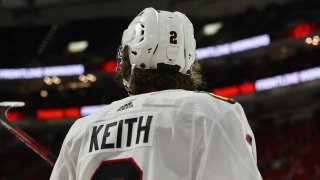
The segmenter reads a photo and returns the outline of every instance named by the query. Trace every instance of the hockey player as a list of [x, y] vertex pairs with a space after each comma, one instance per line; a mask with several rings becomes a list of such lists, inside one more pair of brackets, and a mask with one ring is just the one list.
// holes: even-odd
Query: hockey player
[[93, 114], [76, 121], [69, 131], [64, 141], [57, 161], [51, 175], [51, 180], [85, 179], [101, 180], [106, 179], [141, 180], [207, 180], [218, 179], [227, 180], [236, 179], [251, 180], [262, 179], [256, 164], [256, 145], [254, 136], [241, 106], [232, 100], [207, 93], [194, 91], [201, 85], [201, 77], [198, 71], [198, 65], [194, 62], [196, 45], [193, 32], [193, 25], [185, 15], [179, 12], [158, 11], [152, 8], [146, 8], [135, 18], [124, 32], [118, 54], [120, 62], [118, 68], [120, 79], [130, 95], [126, 98], [112, 103]]

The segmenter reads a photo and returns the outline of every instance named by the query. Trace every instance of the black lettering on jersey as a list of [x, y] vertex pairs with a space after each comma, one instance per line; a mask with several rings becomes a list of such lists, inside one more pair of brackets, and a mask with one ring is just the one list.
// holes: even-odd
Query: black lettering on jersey
[[108, 132], [110, 126], [111, 127], [117, 125], [117, 121], [112, 123], [106, 124], [104, 133], [101, 146], [101, 149], [114, 148], [114, 143], [110, 143], [106, 144], [106, 140], [108, 136], [109, 137], [110, 136], [110, 132]]
[[89, 152], [91, 152], [94, 145], [95, 150], [98, 150], [98, 143], [97, 136], [101, 129], [102, 129], [103, 125], [100, 125], [97, 130], [97, 126], [94, 126], [93, 129], [91, 136], [90, 145]]
[[[95, 151], [102, 149], [119, 149], [129, 147], [140, 144], [147, 143], [149, 142], [149, 134], [151, 127], [153, 116], [139, 116], [137, 117], [129, 118], [116, 121], [106, 121], [106, 123], [92, 127], [90, 143], [89, 149], [89, 153]], [[127, 137], [123, 136], [123, 133], [127, 133]], [[104, 127], [104, 131], [101, 131], [103, 127]], [[134, 139], [136, 140], [133, 143], [132, 140]], [[143, 141], [140, 141], [140, 136]]]
[[121, 148], [122, 138], [122, 132], [123, 120], [120, 120], [119, 122], [117, 134], [117, 143], [116, 147], [119, 148]]
[[133, 107], [133, 106], [132, 102], [130, 102], [126, 104], [117, 109], [117, 111], [120, 111], [128, 109]]
[[129, 118], [131, 119], [127, 119], [125, 120], [125, 124], [128, 124], [128, 128], [127, 143], [127, 147], [130, 147], [131, 145], [132, 135], [132, 131], [133, 123], [136, 123], [137, 122], [137, 118]]
[[150, 128], [152, 117], [153, 116], [148, 116], [147, 121], [145, 126], [142, 126], [142, 124], [143, 116], [140, 116], [139, 119], [138, 127], [137, 132], [136, 144], [139, 144], [140, 139], [140, 135], [143, 130], [144, 132], [144, 137], [143, 141], [144, 143], [148, 143], [149, 135]]

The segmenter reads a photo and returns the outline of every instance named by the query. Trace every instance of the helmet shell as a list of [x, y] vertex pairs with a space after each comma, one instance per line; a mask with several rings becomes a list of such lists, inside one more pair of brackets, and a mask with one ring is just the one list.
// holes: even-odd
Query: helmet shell
[[134, 18], [127, 29], [123, 32], [122, 43], [122, 47], [128, 45], [130, 49], [129, 56], [131, 64], [135, 64], [136, 68], [147, 69], [165, 69], [179, 71], [180, 73], [187, 74], [195, 60], [195, 53], [196, 43], [194, 37], [194, 31], [193, 26], [189, 19], [183, 14], [179, 12], [158, 11], [153, 8], [146, 8]]

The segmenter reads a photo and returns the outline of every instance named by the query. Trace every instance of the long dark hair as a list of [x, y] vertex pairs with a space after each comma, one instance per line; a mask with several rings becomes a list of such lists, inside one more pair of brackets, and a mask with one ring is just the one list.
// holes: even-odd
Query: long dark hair
[[202, 77], [200, 73], [201, 68], [199, 63], [195, 62], [193, 65], [190, 73], [186, 75], [181, 73], [169, 70], [149, 69], [145, 69], [135, 68], [131, 74], [131, 70], [132, 66], [129, 59], [129, 47], [125, 46], [123, 50], [122, 62], [121, 62], [117, 78], [116, 78], [119, 84], [123, 85], [123, 79], [129, 82], [130, 85], [126, 87], [128, 93], [132, 95], [144, 93], [154, 91], [166, 90], [171, 89], [197, 90], [202, 86]]

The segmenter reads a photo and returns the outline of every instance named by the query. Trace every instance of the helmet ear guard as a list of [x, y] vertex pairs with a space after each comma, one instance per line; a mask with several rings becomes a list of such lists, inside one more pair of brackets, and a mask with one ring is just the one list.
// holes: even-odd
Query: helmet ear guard
[[131, 65], [135, 64], [136, 68], [147, 69], [162, 69], [175, 71], [184, 74], [188, 74], [195, 59], [195, 49], [196, 45], [193, 33], [193, 26], [189, 19], [183, 14], [179, 12], [157, 11], [152, 8], [146, 8], [131, 22], [128, 28], [124, 31], [122, 39], [122, 47], [128, 45], [130, 50], [129, 53], [129, 57]]

